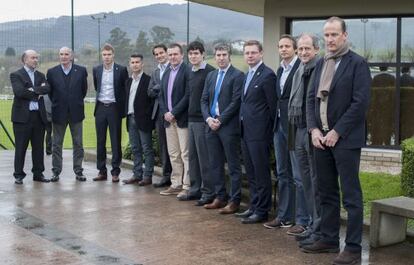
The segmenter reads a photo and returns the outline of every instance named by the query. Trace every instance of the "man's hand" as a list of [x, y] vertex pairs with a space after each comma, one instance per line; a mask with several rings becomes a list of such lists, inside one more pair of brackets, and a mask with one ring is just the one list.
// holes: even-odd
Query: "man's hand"
[[164, 118], [166, 121], [171, 123], [175, 121], [175, 117], [174, 116], [171, 112], [168, 112], [164, 114]]
[[219, 120], [217, 119], [215, 119], [211, 117], [210, 116], [207, 120], [207, 123], [210, 128], [214, 131], [218, 130], [220, 128], [221, 124]]
[[339, 134], [333, 129], [331, 129], [323, 139], [323, 144], [328, 147], [334, 147], [337, 142], [339, 138]]
[[325, 149], [323, 145], [324, 143], [324, 138], [322, 133], [318, 128], [314, 128], [311, 132], [311, 134], [312, 144], [317, 148], [325, 150], [323, 149]]

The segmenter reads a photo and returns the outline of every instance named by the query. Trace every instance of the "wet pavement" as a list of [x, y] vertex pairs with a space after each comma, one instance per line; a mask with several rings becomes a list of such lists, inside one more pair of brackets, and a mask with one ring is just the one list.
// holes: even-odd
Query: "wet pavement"
[[[221, 216], [214, 210], [207, 210], [194, 206], [194, 202], [180, 202], [174, 197], [159, 196], [159, 189], [126, 185], [109, 181], [96, 183], [91, 180], [96, 174], [95, 163], [84, 162], [85, 176], [89, 179], [84, 183], [76, 182], [72, 169], [71, 152], [64, 150], [64, 168], [59, 183], [33, 183], [30, 171], [30, 156], [28, 152], [25, 167], [27, 175], [22, 186], [15, 185], [12, 175], [13, 167], [13, 152], [0, 150], [0, 264], [65, 264], [75, 265], [98, 264], [130, 265], [135, 264], [260, 264], [330, 264], [336, 254], [304, 254], [297, 247], [295, 240], [281, 229], [275, 230], [267, 230], [261, 225], [243, 225], [233, 216]], [[387, 265], [414, 264], [414, 245], [409, 243], [373, 250], [368, 249], [367, 235], [364, 235], [362, 264], [382, 264]], [[45, 175], [50, 177], [51, 158], [47, 156], [45, 160], [46, 168]], [[132, 173], [126, 169], [121, 172], [121, 179], [129, 178]]]

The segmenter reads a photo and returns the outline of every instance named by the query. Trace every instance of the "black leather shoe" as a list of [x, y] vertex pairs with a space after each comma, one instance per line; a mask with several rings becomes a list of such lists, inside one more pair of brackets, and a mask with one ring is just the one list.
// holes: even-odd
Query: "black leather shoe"
[[308, 245], [303, 245], [301, 248], [302, 251], [306, 253], [313, 253], [311, 254], [318, 253], [338, 253], [340, 250], [338, 245], [330, 244], [328, 244], [319, 240], [320, 241], [316, 241], [312, 244]]
[[50, 180], [52, 182], [58, 182], [59, 180], [59, 176], [53, 175]]
[[86, 181], [86, 177], [82, 175], [76, 175], [76, 180], [82, 182]]
[[50, 180], [46, 178], [42, 175], [40, 176], [33, 177], [33, 181], [46, 183], [50, 182]]
[[171, 183], [170, 179], [166, 178], [163, 178], [159, 183], [155, 183], [154, 182], [153, 187], [158, 188], [164, 187], [168, 187], [172, 184]]
[[194, 205], [197, 206], [204, 206], [204, 205], [212, 203], [214, 199], [212, 198], [210, 199], [202, 198], [198, 200], [197, 201]]
[[268, 218], [264, 216], [260, 216], [256, 214], [253, 214], [246, 218], [242, 218], [241, 221], [242, 224], [252, 224], [264, 222], [268, 220]]
[[235, 216], [241, 218], [247, 218], [251, 216], [254, 212], [250, 209], [248, 209], [243, 212], [239, 213], [235, 213]]
[[22, 185], [23, 183], [23, 179], [17, 178], [15, 180], [15, 184]]

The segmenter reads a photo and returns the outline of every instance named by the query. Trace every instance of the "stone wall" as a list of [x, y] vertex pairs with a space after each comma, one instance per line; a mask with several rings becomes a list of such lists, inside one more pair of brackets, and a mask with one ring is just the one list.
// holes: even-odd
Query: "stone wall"
[[402, 154], [401, 150], [376, 149], [370, 148], [363, 148], [361, 154], [361, 162], [360, 167], [361, 171], [368, 172], [382, 172], [392, 174], [401, 174], [401, 168]]

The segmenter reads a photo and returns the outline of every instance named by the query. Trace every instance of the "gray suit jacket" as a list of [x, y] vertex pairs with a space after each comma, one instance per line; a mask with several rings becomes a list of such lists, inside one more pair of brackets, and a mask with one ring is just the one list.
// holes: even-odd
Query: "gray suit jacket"
[[151, 76], [151, 80], [147, 91], [149, 97], [154, 98], [154, 104], [152, 112], [151, 119], [154, 120], [157, 118], [157, 114], [159, 109], [159, 104], [160, 84], [161, 83], [160, 76], [160, 70], [158, 67], [152, 72]]

